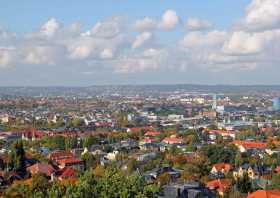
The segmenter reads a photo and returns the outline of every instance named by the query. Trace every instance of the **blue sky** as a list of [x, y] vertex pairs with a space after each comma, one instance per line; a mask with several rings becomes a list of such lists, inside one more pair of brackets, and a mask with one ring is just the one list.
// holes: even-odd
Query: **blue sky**
[[278, 76], [280, 61], [277, 57], [280, 41], [280, 6], [278, 0], [145, 0], [138, 1], [128, 0], [85, 0], [81, 1], [67, 0], [56, 1], [52, 0], [45, 1], [29, 0], [24, 1], [11, 0], [1, 2], [0, 13], [0, 86], [29, 85], [60, 85], [73, 86], [103, 84], [152, 84], [185, 83], [212, 84], [280, 84]]
[[235, 20], [243, 15], [245, 6], [251, 1], [247, 0], [185, 0], [174, 0], [170, 1], [166, 0], [143, 0], [139, 1], [127, 0], [85, 0], [81, 1], [69, 0], [61, 0], [57, 1], [53, 0], [44, 1], [30, 0], [23, 1], [13, 0], [3, 1], [2, 0], [0, 10], [0, 24], [5, 27], [13, 31], [22, 32], [27, 32], [31, 30], [36, 30], [42, 24], [51, 17], [54, 17], [68, 24], [78, 21], [83, 21], [86, 27], [90, 27], [99, 20], [116, 15], [125, 15], [132, 18], [140, 18], [146, 16], [160, 16], [166, 9], [175, 9], [183, 18], [194, 17], [198, 17], [207, 19], [213, 21], [221, 28], [227, 27]]

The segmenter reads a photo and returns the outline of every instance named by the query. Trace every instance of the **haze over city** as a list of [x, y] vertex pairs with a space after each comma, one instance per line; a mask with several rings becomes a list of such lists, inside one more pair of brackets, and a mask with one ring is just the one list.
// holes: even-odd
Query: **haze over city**
[[258, 84], [280, 84], [279, 74], [280, 18], [280, 2], [276, 0], [239, 0], [231, 1], [217, 0], [213, 1], [181, 0], [166, 1], [160, 0], [150, 0], [132, 1], [128, 0], [84, 1], [22, 1], [11, 0], [1, 2], [0, 11], [0, 86], [83, 86], [109, 84], [212, 84], [233, 84], [237, 85]]

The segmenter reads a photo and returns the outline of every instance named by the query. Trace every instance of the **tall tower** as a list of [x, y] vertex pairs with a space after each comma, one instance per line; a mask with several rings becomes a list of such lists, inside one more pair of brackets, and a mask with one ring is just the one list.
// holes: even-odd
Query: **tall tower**
[[280, 111], [280, 97], [276, 97], [278, 98], [274, 98], [273, 101], [273, 110], [278, 111]]
[[215, 93], [213, 96], [213, 100], [212, 109], [215, 110], [217, 109], [217, 96]]

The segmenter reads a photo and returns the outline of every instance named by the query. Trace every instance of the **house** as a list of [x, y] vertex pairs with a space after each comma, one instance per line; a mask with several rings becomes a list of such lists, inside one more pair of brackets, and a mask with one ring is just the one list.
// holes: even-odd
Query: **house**
[[280, 191], [278, 190], [258, 190], [254, 192], [249, 194], [247, 197], [248, 198], [280, 198]]
[[160, 198], [195, 198], [199, 197], [216, 198], [217, 196], [207, 188], [202, 185], [201, 183], [189, 181], [183, 184], [174, 184], [168, 185], [163, 187], [163, 192], [157, 197]]
[[37, 163], [27, 168], [27, 171], [31, 173], [32, 175], [36, 174], [41, 173], [47, 176], [51, 176], [51, 174], [55, 172], [55, 169], [53, 168], [54, 167], [46, 163]]
[[84, 162], [81, 160], [77, 158], [73, 157], [71, 158], [69, 158], [57, 160], [56, 161], [59, 167], [60, 168], [62, 169], [66, 167], [70, 167], [78, 170], [83, 170], [84, 168]]
[[157, 131], [149, 131], [145, 133], [145, 136], [157, 136], [161, 135], [161, 132]]
[[230, 188], [231, 184], [230, 180], [228, 179], [214, 179], [216, 180], [212, 180], [208, 182], [207, 181], [207, 186], [210, 190], [214, 190], [217, 191], [220, 196], [224, 196], [225, 191], [229, 188]]
[[138, 133], [142, 131], [146, 132], [145, 131], [153, 130], [153, 127], [146, 126], [148, 127], [137, 127], [127, 128], [127, 133]]
[[213, 137], [217, 135], [221, 135], [223, 138], [227, 138], [229, 137], [235, 139], [236, 135], [237, 132], [232, 130], [209, 130], [208, 132], [211, 138], [212, 136], [210, 135], [214, 135]]
[[183, 143], [183, 139], [182, 138], [172, 137], [167, 137], [163, 139], [162, 142], [168, 144], [182, 144]]
[[148, 151], [146, 150], [153, 151], [159, 151], [160, 147], [158, 144], [154, 143], [144, 143], [146, 144], [139, 145], [140, 150], [141, 150]]
[[55, 172], [54, 176], [60, 180], [71, 179], [77, 178], [77, 170], [70, 167], [65, 167]]
[[232, 142], [233, 144], [237, 146], [240, 152], [248, 152], [246, 151], [254, 149], [261, 150], [265, 150], [267, 148], [267, 144], [263, 142], [248, 141], [244, 140], [245, 141], [241, 140], [236, 140]]
[[154, 138], [148, 137], [147, 137], [143, 138], [143, 139], [139, 141], [139, 146], [144, 145], [142, 144], [152, 143], [156, 141], [156, 139]]
[[111, 152], [106, 155], [106, 159], [109, 159], [107, 160], [112, 161], [116, 160], [116, 157], [119, 153], [119, 151], [115, 150], [116, 151]]
[[49, 153], [48, 158], [48, 159], [54, 161], [65, 159], [72, 158], [74, 157], [73, 153], [66, 151], [56, 151]]
[[232, 168], [231, 164], [225, 163], [218, 163], [213, 165], [211, 170], [211, 174], [215, 174], [214, 175], [219, 173], [223, 173], [224, 174], [229, 172], [233, 167]]
[[256, 164], [252, 166], [248, 164], [244, 164], [237, 169], [238, 170], [233, 171], [233, 177], [236, 179], [243, 176], [246, 172], [251, 180], [259, 178], [259, 176], [270, 174], [272, 170], [271, 171], [271, 167], [264, 165], [258, 165]]
[[41, 131], [37, 131], [33, 130], [34, 131], [26, 131], [22, 133], [22, 139], [25, 140], [30, 140], [34, 141], [34, 140], [43, 138], [45, 135], [45, 133]]
[[157, 155], [155, 152], [150, 152], [152, 153], [148, 153], [142, 154], [137, 157], [137, 161], [143, 162], [146, 161], [154, 159]]

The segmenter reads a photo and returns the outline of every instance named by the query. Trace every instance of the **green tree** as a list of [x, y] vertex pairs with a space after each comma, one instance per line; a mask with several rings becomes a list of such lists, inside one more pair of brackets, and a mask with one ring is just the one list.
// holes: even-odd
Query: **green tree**
[[165, 185], [167, 184], [171, 181], [171, 177], [169, 173], [167, 172], [163, 173], [162, 174], [158, 176], [158, 181], [160, 184], [161, 185]]
[[236, 185], [237, 189], [242, 193], [247, 193], [252, 191], [252, 184], [249, 177], [247, 173], [245, 174], [241, 177], [237, 178]]
[[82, 126], [84, 124], [84, 120], [81, 118], [75, 118], [71, 121], [71, 125], [75, 127], [80, 126]]
[[50, 184], [48, 180], [44, 174], [40, 174], [40, 173], [32, 176], [32, 182], [30, 188], [30, 190], [32, 197], [40, 198], [44, 198], [46, 196], [48, 189], [50, 186]]
[[66, 150], [70, 150], [74, 148], [76, 145], [77, 147], [77, 138], [75, 137], [66, 137], [64, 141], [65, 141], [65, 148]]
[[54, 149], [65, 150], [65, 137], [61, 136], [56, 136], [52, 137], [46, 137], [46, 146], [51, 149]]
[[85, 147], [89, 148], [93, 145], [99, 143], [99, 138], [96, 136], [91, 135], [86, 137], [85, 138], [83, 142], [83, 147]]
[[11, 151], [9, 155], [10, 159], [10, 163], [9, 166], [12, 170], [17, 171], [24, 171], [25, 167], [25, 151], [23, 147], [23, 142], [21, 141], [17, 141], [11, 145]]
[[84, 154], [83, 153], [82, 158], [85, 163], [85, 166], [87, 170], [91, 170], [89, 169], [94, 168], [97, 166], [98, 161], [94, 155], [88, 152]]
[[280, 174], [275, 174], [274, 176], [273, 174], [272, 181], [272, 185], [273, 189], [277, 189], [280, 190]]
[[28, 185], [24, 184], [13, 184], [13, 185], [6, 189], [3, 194], [3, 197], [8, 198], [24, 198], [29, 197], [29, 190]]
[[63, 185], [57, 184], [59, 183], [54, 183], [51, 188], [48, 189], [47, 194], [48, 196], [46, 197], [51, 198], [60, 198], [64, 196], [66, 192], [66, 187]]

